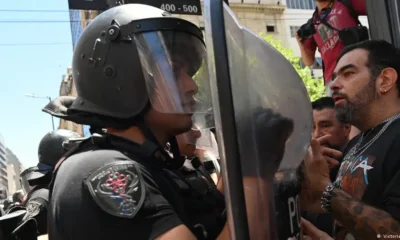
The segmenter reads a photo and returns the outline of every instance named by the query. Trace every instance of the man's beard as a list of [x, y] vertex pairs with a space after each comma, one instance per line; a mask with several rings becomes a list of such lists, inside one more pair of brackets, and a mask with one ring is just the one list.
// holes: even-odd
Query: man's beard
[[[345, 104], [335, 106], [335, 115], [339, 121], [340, 121], [354, 125], [355, 122], [361, 121], [359, 114], [360, 110], [367, 108], [368, 104], [379, 97], [376, 92], [375, 80], [371, 79], [368, 84], [357, 92], [355, 96], [350, 100], [346, 95], [340, 94], [336, 94], [345, 98]], [[335, 93], [332, 94], [335, 95]]]

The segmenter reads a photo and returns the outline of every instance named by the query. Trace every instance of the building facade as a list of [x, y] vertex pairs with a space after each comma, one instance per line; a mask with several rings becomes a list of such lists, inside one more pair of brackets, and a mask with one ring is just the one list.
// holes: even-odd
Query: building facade
[[81, 23], [81, 11], [77, 10], [71, 10], [69, 11], [70, 19], [71, 33], [73, 48], [74, 49], [77, 42], [83, 29]]
[[[11, 176], [8, 176], [8, 182], [14, 184], [15, 184], [15, 188], [13, 186], [13, 189], [19, 190], [22, 189], [19, 179], [19, 177], [21, 173], [24, 169], [24, 166], [23, 166], [18, 158], [10, 149], [6, 148], [6, 152], [7, 164], [12, 165], [13, 171], [10, 170]], [[14, 194], [10, 192], [9, 192], [9, 194]]]
[[7, 164], [6, 149], [4, 139], [2, 135], [0, 133], [0, 189], [8, 189], [8, 185], [7, 168]]
[[7, 168], [8, 186], [8, 194], [11, 195], [15, 193], [15, 192], [20, 189], [17, 189], [18, 186], [16, 181], [18, 180], [18, 184], [19, 182], [19, 173], [18, 175], [16, 171], [15, 173], [15, 168], [13, 164], [7, 164]]
[[[77, 95], [75, 87], [72, 78], [72, 69], [68, 68], [66, 74], [62, 76], [62, 78], [59, 95], [62, 96], [75, 96]], [[75, 122], [68, 121], [61, 119], [60, 118], [60, 122], [59, 129], [67, 129], [75, 132], [83, 136], [83, 129], [82, 125], [74, 123]]]

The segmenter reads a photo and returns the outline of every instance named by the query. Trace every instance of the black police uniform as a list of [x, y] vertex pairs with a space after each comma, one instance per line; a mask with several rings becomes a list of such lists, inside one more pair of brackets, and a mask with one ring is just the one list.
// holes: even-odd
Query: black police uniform
[[47, 185], [39, 185], [34, 187], [28, 195], [26, 200], [23, 205], [27, 212], [26, 218], [35, 218], [37, 225], [37, 231], [39, 235], [47, 234], [47, 225], [48, 203], [49, 191]]
[[144, 239], [154, 239], [163, 233], [181, 224], [186, 225], [200, 239], [215, 239], [223, 228], [225, 219], [219, 210], [223, 202], [223, 197], [208, 189], [196, 186], [185, 180], [178, 168], [166, 167], [165, 161], [155, 155], [155, 151], [162, 151], [158, 148], [152, 148], [152, 151], [147, 151], [135, 144], [122, 138], [109, 135], [95, 135], [92, 139], [81, 144], [76, 153], [66, 159], [57, 170], [51, 196], [51, 214], [49, 224], [50, 239], [123, 239], [127, 238]]
[[[187, 118], [189, 114], [204, 113], [212, 109], [210, 93], [207, 89], [202, 90], [209, 82], [205, 58], [206, 52], [202, 31], [195, 25], [185, 20], [177, 18], [158, 8], [140, 4], [127, 4], [109, 9], [95, 18], [82, 34], [75, 48], [72, 65], [74, 82], [78, 95], [72, 102], [63, 97], [51, 102], [42, 110], [55, 116], [99, 129], [128, 129], [134, 126], [142, 132], [146, 141], [140, 145], [120, 137], [105, 134], [99, 131], [66, 154], [56, 167], [50, 190], [49, 236], [51, 240], [64, 239], [152, 239], [183, 223], [200, 239], [215, 239], [225, 225], [225, 219], [219, 211], [221, 195], [209, 188], [202, 190], [195, 188], [188, 183], [180, 171], [184, 161], [180, 155], [176, 140], [172, 133], [177, 134], [189, 131], [194, 122]], [[160, 127], [146, 118], [150, 109], [162, 114], [182, 114], [182, 126], [175, 129]], [[151, 131], [151, 127], [157, 127], [169, 134], [172, 154], [174, 158], [158, 142]], [[201, 101], [196, 102], [194, 96], [200, 92]]]
[[22, 172], [20, 178], [21, 185], [27, 194], [26, 199], [23, 204], [23, 206], [27, 212], [23, 219], [23, 222], [33, 218], [37, 227], [37, 234], [40, 235], [47, 234], [47, 221], [49, 194], [48, 185], [50, 184], [52, 172], [56, 164], [63, 154], [65, 154], [74, 142], [81, 140], [79, 134], [65, 129], [57, 129], [59, 130], [51, 131], [44, 136], [39, 144], [38, 151], [39, 162], [37, 166], [31, 167]]

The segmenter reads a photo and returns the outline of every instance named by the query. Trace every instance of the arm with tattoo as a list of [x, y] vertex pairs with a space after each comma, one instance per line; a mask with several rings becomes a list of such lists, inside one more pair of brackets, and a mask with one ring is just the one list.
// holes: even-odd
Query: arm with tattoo
[[384, 211], [375, 208], [354, 199], [347, 193], [341, 190], [335, 189], [331, 200], [331, 208], [332, 214], [336, 220], [342, 223], [347, 230], [353, 234], [356, 239], [371, 240], [376, 240], [377, 234], [396, 234], [400, 233], [400, 222], [396, 220], [389, 214]]

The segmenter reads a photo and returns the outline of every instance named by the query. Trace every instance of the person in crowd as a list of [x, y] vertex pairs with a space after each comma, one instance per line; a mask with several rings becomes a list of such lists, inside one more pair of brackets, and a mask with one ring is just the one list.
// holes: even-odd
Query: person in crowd
[[15, 205], [22, 205], [22, 204], [24, 200], [25, 195], [23, 191], [24, 190], [19, 190], [15, 192], [12, 197], [13, 199], [13, 203], [14, 201]]
[[[343, 150], [349, 140], [351, 125], [338, 119], [335, 115], [335, 110], [334, 112], [335, 104], [333, 98], [329, 97], [323, 97], [313, 102], [312, 101], [313, 117], [314, 121], [312, 134], [313, 138], [318, 138], [327, 135], [332, 135], [327, 145], [332, 148], [338, 150]], [[333, 182], [336, 177], [338, 167], [331, 168], [331, 178]]]
[[[192, 79], [195, 74], [205, 68], [205, 47], [201, 30], [191, 23], [171, 16], [163, 10], [146, 5], [136, 4], [126, 4], [109, 9], [94, 19], [81, 35], [74, 53], [73, 64], [73, 74], [78, 96], [67, 111], [69, 120], [103, 128], [106, 132], [98, 132], [82, 142], [61, 161], [54, 171], [50, 202], [49, 219], [49, 239], [121, 239], [131, 236], [136, 239], [215, 239], [220, 236], [229, 236], [226, 219], [222, 212], [217, 212], [215, 206], [221, 193], [217, 196], [215, 191], [190, 187], [182, 176], [180, 170], [185, 159], [181, 156], [176, 140], [176, 136], [190, 130], [193, 125], [192, 117], [198, 107], [208, 109], [213, 106], [205, 106], [196, 103], [194, 96], [201, 90], [195, 82], [210, 81], [206, 74], [200, 74], [203, 78]], [[103, 67], [92, 62], [92, 52], [108, 64], [107, 70], [117, 74], [105, 74]], [[106, 37], [105, 46], [97, 43], [99, 38]], [[120, 91], [110, 91], [110, 89], [120, 89]], [[170, 146], [166, 152], [166, 144]], [[137, 28], [138, 24], [144, 28]]]
[[335, 103], [335, 113], [339, 120], [350, 123], [361, 130], [361, 134], [350, 141], [343, 152], [343, 159], [336, 179], [333, 183], [330, 178], [328, 161], [334, 162], [331, 156], [336, 155], [336, 150], [330, 149], [325, 146], [331, 136], [327, 135], [313, 140], [305, 161], [305, 175], [304, 188], [301, 195], [302, 208], [309, 211], [330, 213], [335, 218], [335, 239], [339, 240], [350, 239], [372, 240], [383, 234], [398, 234], [400, 230], [400, 203], [399, 199], [400, 185], [400, 119], [400, 82], [399, 78], [400, 70], [400, 50], [393, 45], [383, 40], [374, 40], [359, 43], [346, 47], [339, 56], [336, 68], [333, 73], [333, 82], [331, 86]]
[[57, 129], [46, 134], [41, 140], [38, 147], [38, 157], [39, 161], [37, 166], [27, 169], [27, 172], [22, 172], [20, 180], [26, 194], [26, 198], [22, 205], [27, 209], [27, 214], [24, 219], [24, 222], [30, 218], [36, 219], [37, 227], [37, 231], [39, 235], [47, 234], [47, 218], [49, 195], [48, 187], [51, 181], [54, 168], [63, 155], [71, 148], [75, 140], [82, 140], [78, 133], [64, 129]]
[[[329, 97], [323, 97], [312, 102], [313, 116], [314, 121], [313, 130], [312, 134], [313, 138], [318, 138], [327, 135], [331, 135], [327, 146], [337, 150], [343, 150], [345, 146], [349, 140], [349, 135], [351, 127], [350, 124], [342, 122], [336, 118], [334, 110], [335, 104], [333, 98]], [[301, 215], [306, 219], [316, 226], [318, 229], [322, 230], [332, 236], [333, 234], [333, 225], [334, 225], [332, 216], [329, 214], [317, 214], [310, 212], [305, 212]], [[335, 181], [339, 166], [331, 166], [330, 175], [331, 181]]]
[[[230, 227], [223, 212], [219, 212], [216, 206], [222, 194], [214, 189], [194, 189], [187, 184], [180, 171], [184, 161], [175, 137], [190, 130], [195, 123], [192, 118], [194, 114], [208, 114], [212, 108], [210, 90], [204, 88], [211, 83], [207, 73], [205, 44], [202, 31], [192, 23], [172, 16], [161, 9], [141, 4], [126, 4], [109, 9], [98, 16], [86, 27], [75, 48], [73, 59], [73, 77], [78, 96], [68, 108], [62, 101], [53, 100], [44, 109], [47, 113], [78, 123], [106, 129], [81, 142], [72, 150], [67, 153], [54, 169], [48, 218], [48, 239], [123, 239], [130, 235], [136, 239], [157, 239], [161, 240], [190, 239], [230, 239]], [[261, 170], [273, 172], [278, 168], [284, 154], [285, 145], [294, 128], [293, 120], [285, 117], [271, 109], [261, 108], [248, 118], [257, 120], [251, 127], [257, 129], [256, 142], [259, 146], [267, 144], [258, 154], [268, 167]], [[257, 177], [254, 171], [247, 169], [243, 184], [252, 186], [265, 180]], [[260, 223], [257, 218], [260, 208], [254, 204], [249, 204], [249, 225], [256, 226]], [[251, 194], [258, 194], [258, 188], [244, 187]], [[200, 95], [203, 101], [195, 100]], [[262, 231], [259, 235], [268, 234]]]
[[344, 48], [345, 44], [342, 40], [339, 31], [346, 28], [356, 27], [360, 24], [357, 16], [366, 15], [366, 7], [365, 0], [316, 0], [316, 9], [309, 21], [298, 30], [296, 38], [300, 48], [302, 61], [307, 66], [313, 65], [315, 61], [315, 55], [317, 48], [321, 55], [323, 63], [324, 79], [326, 85], [332, 80], [332, 73], [335, 68], [337, 57]]
[[[366, 15], [366, 7], [365, 0], [316, 0], [316, 9], [311, 19], [299, 29], [296, 36], [300, 49], [302, 62], [307, 66], [313, 65], [315, 61], [315, 55], [317, 48], [321, 55], [323, 66], [323, 78], [328, 90], [332, 79], [332, 73], [336, 64], [336, 59], [345, 46], [345, 45], [369, 39], [368, 30], [364, 27], [362, 27], [357, 16]], [[356, 128], [352, 127], [350, 135], [350, 139], [361, 132]], [[350, 32], [354, 35], [347, 36]]]

